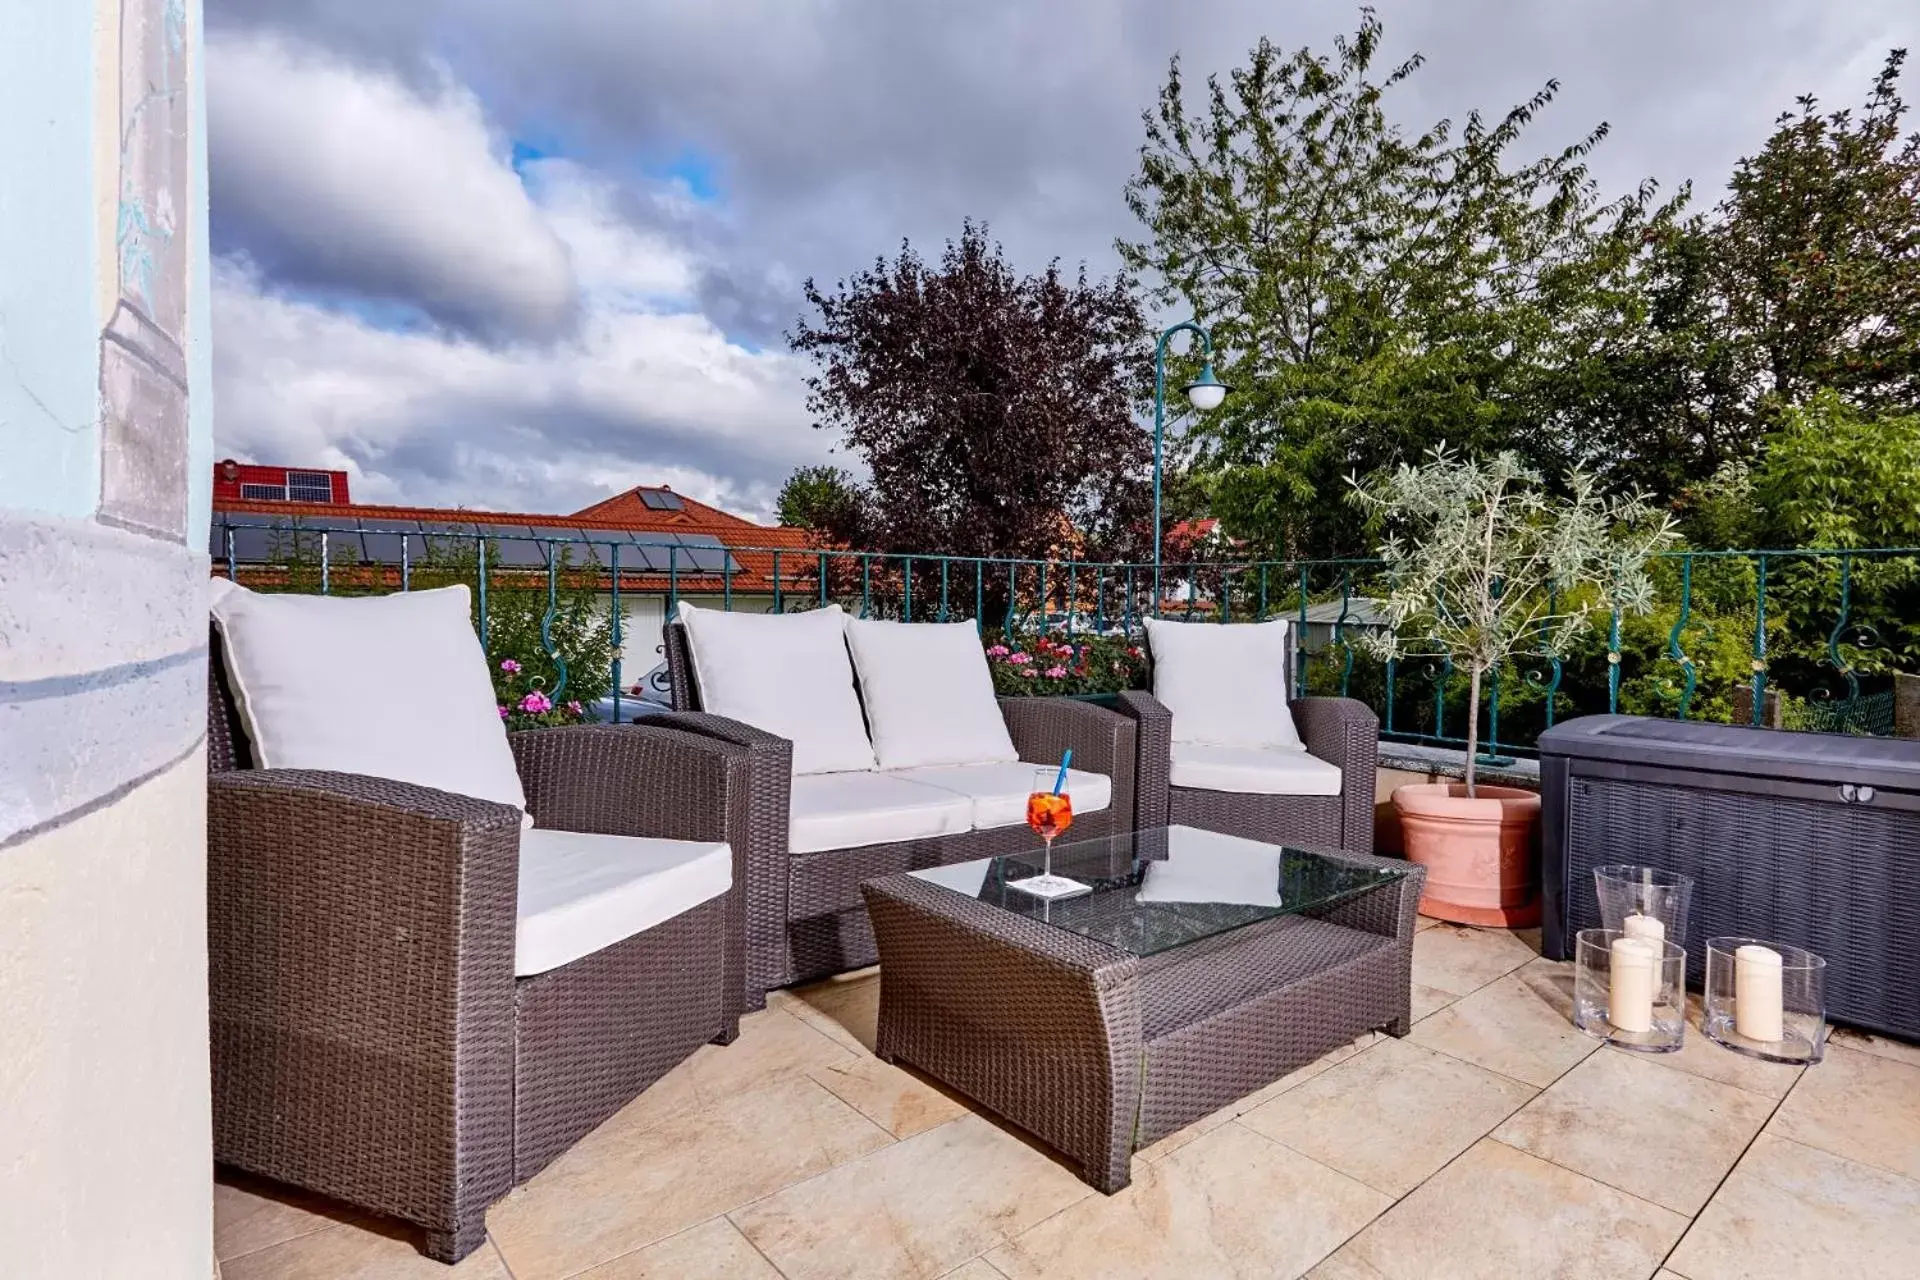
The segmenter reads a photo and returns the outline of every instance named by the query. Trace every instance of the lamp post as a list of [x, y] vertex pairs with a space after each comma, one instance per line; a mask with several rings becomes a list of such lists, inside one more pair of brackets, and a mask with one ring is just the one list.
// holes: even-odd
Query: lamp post
[[1176, 334], [1186, 330], [1194, 335], [1206, 362], [1199, 378], [1183, 388], [1195, 410], [1203, 412], [1218, 408], [1231, 388], [1216, 378], [1211, 361], [1213, 347], [1209, 332], [1195, 321], [1183, 321], [1166, 329], [1157, 340], [1155, 358], [1155, 406], [1153, 496], [1153, 615], [1157, 617], [1161, 609], [1163, 443], [1165, 419], [1165, 359], [1168, 342]]

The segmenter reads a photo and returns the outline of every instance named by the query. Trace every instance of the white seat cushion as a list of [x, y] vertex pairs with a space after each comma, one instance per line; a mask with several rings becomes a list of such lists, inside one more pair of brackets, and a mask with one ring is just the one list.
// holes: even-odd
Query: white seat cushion
[[[1018, 762], [934, 767], [895, 771], [890, 775], [966, 797], [970, 804], [970, 822], [973, 829], [989, 829], [1025, 823], [1026, 802], [1032, 791], [1036, 773], [1044, 768], [1050, 788], [1054, 768]], [[1088, 814], [1106, 809], [1111, 801], [1111, 781], [1106, 775], [1070, 769], [1066, 788], [1075, 814]]]
[[966, 797], [889, 774], [869, 771], [814, 774], [794, 777], [791, 788], [789, 842], [793, 853], [809, 853], [964, 833], [970, 829], [972, 804]]
[[557, 968], [658, 925], [727, 892], [732, 883], [732, 853], [726, 843], [628, 837], [536, 829], [521, 832], [515, 974], [524, 977]]
[[1234, 793], [1313, 796], [1336, 796], [1342, 793], [1342, 771], [1336, 766], [1308, 753], [1304, 748], [1257, 748], [1174, 742], [1171, 749], [1170, 784], [1177, 787]]
[[863, 720], [846, 643], [844, 613], [837, 605], [805, 612], [776, 614], [738, 613], [698, 608], [681, 601], [676, 617], [684, 625], [705, 711], [737, 720], [791, 741], [794, 774], [873, 769], [876, 762]]
[[1251, 747], [1299, 747], [1300, 739], [1289, 708], [1290, 684], [1287, 656], [1288, 621], [1278, 620], [1255, 624], [1186, 623], [1147, 618], [1146, 628], [1153, 661], [1153, 695], [1172, 712], [1171, 740]]
[[459, 586], [372, 597], [343, 597], [259, 593], [231, 586], [212, 603], [212, 615], [221, 632], [226, 666], [257, 767], [341, 771], [411, 783], [526, 809], [525, 796], [496, 703], [488, 663], [472, 624], [468, 587]]
[[975, 623], [907, 623], [849, 619], [847, 635], [878, 766], [890, 770], [935, 765], [1010, 762], [1019, 759], [994, 693], [992, 678]]

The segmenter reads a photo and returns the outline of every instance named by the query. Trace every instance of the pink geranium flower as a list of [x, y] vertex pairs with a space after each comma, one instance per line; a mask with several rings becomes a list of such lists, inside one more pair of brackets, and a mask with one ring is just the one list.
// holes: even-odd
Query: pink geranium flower
[[1063, 666], [1056, 665], [1046, 670], [1045, 675], [1050, 678], [1057, 679], [1064, 678], [1067, 674], [1067, 669]]
[[550, 699], [543, 693], [537, 690], [527, 694], [520, 702], [519, 709], [523, 712], [530, 714], [542, 714], [552, 710], [553, 705]]
[[1035, 670], [1030, 666], [1019, 669], [1018, 674], [1022, 677], [1031, 678], [1036, 676]]
[[1006, 645], [996, 644], [987, 648], [986, 652], [989, 657], [1000, 658], [1007, 657], [1010, 652]]
[[503, 704], [498, 707], [500, 717], [504, 720], [508, 718], [510, 714], [509, 708]]
[[502, 660], [500, 664], [500, 670], [508, 674], [515, 674], [521, 671], [521, 664], [513, 659], [510, 658]]
[[1024, 652], [1013, 652], [1009, 658], [1008, 661], [1016, 665], [1024, 665], [1032, 662], [1031, 656]]
[[583, 716], [584, 712], [582, 704], [579, 701], [576, 700], [567, 702], [566, 707], [569, 714], [577, 718]]

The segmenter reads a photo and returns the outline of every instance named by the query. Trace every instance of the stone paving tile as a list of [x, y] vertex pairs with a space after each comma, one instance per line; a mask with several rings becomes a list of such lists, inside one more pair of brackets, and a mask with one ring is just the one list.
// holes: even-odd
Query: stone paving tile
[[1546, 962], [1536, 961], [1456, 1001], [1417, 1024], [1410, 1037], [1414, 1042], [1540, 1088], [1549, 1085], [1601, 1046], [1599, 1042], [1573, 1027], [1568, 1013], [1559, 1008], [1552, 973], [1534, 969]]
[[731, 1216], [743, 1234], [791, 1280], [930, 1280], [1001, 1243], [1094, 1192], [1059, 1163], [979, 1117], [969, 1115], [885, 1148], [735, 1211]]
[[[1307, 1275], [1312, 1280], [1406, 1280], [1612, 1276], [1682, 1280], [1920, 1277], [1920, 1047], [1836, 1027], [1826, 1063], [1808, 1070], [1756, 1062], [1713, 1046], [1693, 1027], [1680, 1054], [1583, 1053], [1571, 1030], [1569, 966], [1540, 960], [1532, 931], [1478, 930], [1422, 919], [1416, 943], [1415, 1033], [1403, 1042], [1371, 1034], [1142, 1150], [1132, 1186], [1117, 1197], [1099, 1197], [1033, 1144], [924, 1080], [871, 1058], [880, 987], [876, 969], [773, 994], [733, 1046], [704, 1048], [488, 1215], [492, 1238], [457, 1269], [426, 1260], [405, 1231], [295, 1190], [224, 1174], [215, 1184], [216, 1274], [231, 1280], [464, 1280], [778, 1280], [866, 1275], [950, 1280]], [[1668, 1207], [1697, 1204], [1750, 1125], [1786, 1097], [1692, 1225]], [[781, 1255], [770, 1262], [743, 1223]], [[1666, 1155], [1621, 1160], [1624, 1148]]]
[[683, 1065], [702, 1103], [710, 1104], [784, 1078], [804, 1076], [814, 1069], [852, 1061], [857, 1052], [783, 1011], [771, 1008], [743, 1017], [739, 1036], [732, 1045], [704, 1045]]
[[[1911, 1178], [1920, 1180], [1920, 1065], [1831, 1044], [1822, 1063], [1806, 1069], [1770, 1124], [1770, 1133]], [[1916, 1274], [1920, 1274], [1920, 1259], [1916, 1259]]]
[[1280, 1095], [1346, 1060], [1383, 1038], [1379, 1032], [1368, 1032], [1349, 1044], [1331, 1051], [1317, 1060], [1185, 1127], [1161, 1138], [1136, 1152], [1136, 1159], [1152, 1162], [1165, 1157], [1200, 1136]]
[[1762, 1133], [1672, 1253], [1671, 1267], [1689, 1280], [1910, 1280], [1920, 1272], [1920, 1182], [1767, 1133]]
[[517, 1280], [508, 1270], [492, 1242], [487, 1242], [452, 1268], [420, 1254], [414, 1238], [403, 1234], [388, 1234], [342, 1224], [221, 1263], [224, 1280], [435, 1280]]
[[1646, 1054], [1598, 1053], [1585, 1060], [1492, 1132], [1497, 1140], [1688, 1216], [1698, 1212], [1771, 1114], [1775, 1103], [1763, 1096], [1654, 1064]]
[[1316, 1280], [1598, 1280], [1634, 1280], [1651, 1275], [1688, 1225], [1685, 1217], [1488, 1138], [1480, 1142], [1369, 1225], [1314, 1274]]
[[1404, 1195], [1522, 1106], [1537, 1092], [1534, 1088], [1406, 1041], [1390, 1038], [1241, 1117], [1238, 1122], [1392, 1196]]
[[837, 1063], [810, 1071], [811, 1078], [897, 1138], [906, 1138], [967, 1114], [969, 1109], [957, 1098], [905, 1070], [866, 1055], [844, 1063]]
[[349, 1209], [301, 1192], [233, 1174], [223, 1174], [213, 1187], [215, 1257], [224, 1261], [241, 1257], [301, 1236], [328, 1229], [355, 1217]]
[[892, 1143], [890, 1135], [808, 1078], [788, 1078], [689, 1113], [673, 1122], [640, 1133], [597, 1131], [491, 1210], [487, 1224], [517, 1280], [555, 1280], [631, 1252]]
[[1443, 924], [1416, 934], [1414, 941], [1413, 982], [1458, 996], [1467, 994], [1537, 958], [1537, 954], [1507, 931], [1478, 929], [1452, 924]]
[[575, 1280], [783, 1280], [779, 1272], [725, 1217], [718, 1217], [647, 1247], [579, 1273]]
[[1091, 1195], [989, 1254], [989, 1260], [1012, 1280], [1235, 1280], [1299, 1275], [1388, 1206], [1390, 1197], [1235, 1124], [1227, 1123], [1154, 1165], [1136, 1165], [1134, 1183], [1114, 1196]]
[[1700, 1028], [1704, 1009], [1698, 995], [1688, 997], [1688, 1024], [1680, 1050], [1669, 1054], [1645, 1055], [1611, 1046], [1606, 1051], [1644, 1059], [1673, 1069], [1734, 1086], [1775, 1099], [1783, 1098], [1801, 1074], [1801, 1067], [1758, 1060], [1726, 1049], [1708, 1038]]

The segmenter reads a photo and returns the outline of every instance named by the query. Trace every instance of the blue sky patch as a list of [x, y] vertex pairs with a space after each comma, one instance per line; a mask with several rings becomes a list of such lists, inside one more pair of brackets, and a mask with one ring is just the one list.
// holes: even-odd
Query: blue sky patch
[[680, 180], [694, 198], [703, 202], [711, 202], [720, 200], [719, 163], [716, 157], [692, 148], [684, 148], [672, 160], [644, 166], [644, 171], [648, 177], [658, 180]]

